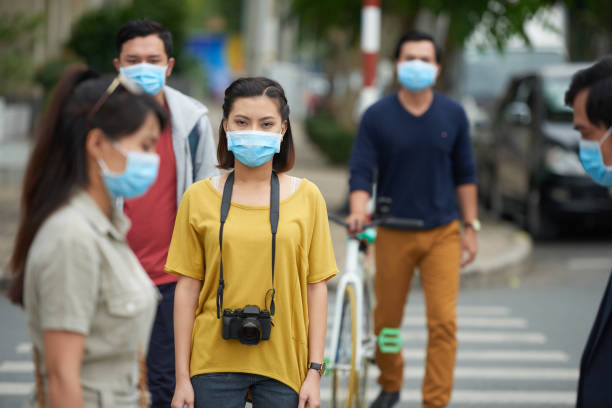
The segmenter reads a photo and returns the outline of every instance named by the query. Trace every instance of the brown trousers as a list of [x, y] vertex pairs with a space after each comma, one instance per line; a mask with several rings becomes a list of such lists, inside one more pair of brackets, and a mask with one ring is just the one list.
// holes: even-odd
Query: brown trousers
[[[425, 376], [422, 385], [423, 408], [444, 407], [449, 403], [453, 386], [453, 377], [457, 344], [456, 335], [456, 306], [459, 288], [461, 253], [461, 244], [459, 223], [455, 221], [432, 230], [416, 231], [396, 230], [379, 228], [376, 244], [376, 271], [374, 283], [377, 304], [374, 312], [375, 330], [377, 336], [384, 327], [401, 328], [403, 313], [415, 267], [419, 267], [421, 280], [425, 296], [428, 337]], [[401, 352], [394, 354], [383, 354], [377, 347], [376, 362], [381, 372], [378, 382], [386, 392], [394, 392], [402, 388], [404, 363]]]

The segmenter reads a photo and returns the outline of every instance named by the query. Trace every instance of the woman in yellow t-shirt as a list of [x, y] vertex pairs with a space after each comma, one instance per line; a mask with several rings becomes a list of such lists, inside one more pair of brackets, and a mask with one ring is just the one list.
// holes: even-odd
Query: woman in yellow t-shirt
[[320, 406], [320, 378], [324, 369], [323, 358], [327, 317], [327, 281], [337, 273], [324, 200], [316, 186], [307, 180], [294, 178], [285, 173], [293, 167], [295, 155], [289, 118], [289, 109], [283, 89], [277, 82], [264, 78], [242, 78], [231, 84], [225, 93], [222, 122], [219, 129], [218, 167], [234, 172], [195, 183], [187, 190], [180, 203], [165, 271], [179, 276], [175, 294], [174, 316], [177, 381], [172, 408], [244, 407], [250, 390], [254, 408]]

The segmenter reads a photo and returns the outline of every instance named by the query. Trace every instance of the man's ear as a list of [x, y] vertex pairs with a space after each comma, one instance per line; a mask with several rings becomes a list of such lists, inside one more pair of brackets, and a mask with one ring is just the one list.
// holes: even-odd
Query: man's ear
[[119, 60], [118, 58], [114, 58], [113, 60], [113, 64], [116, 69], [117, 73], [118, 72], [120, 71], [120, 67]]
[[440, 64], [436, 63], [437, 64], [433, 64], [437, 67], [436, 76], [436, 78], [437, 80], [440, 75], [442, 70], [442, 66]]
[[172, 73], [175, 63], [175, 59], [173, 58], [169, 58], [166, 73], [166, 78], [168, 78]]

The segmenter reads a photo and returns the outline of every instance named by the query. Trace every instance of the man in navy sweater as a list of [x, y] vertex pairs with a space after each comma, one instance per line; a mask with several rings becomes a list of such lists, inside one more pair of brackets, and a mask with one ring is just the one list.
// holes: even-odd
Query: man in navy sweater
[[[426, 304], [428, 339], [425, 375], [422, 386], [423, 408], [445, 407], [450, 401], [457, 344], [456, 335], [456, 305], [459, 288], [460, 267], [471, 263], [477, 254], [477, 233], [480, 228], [477, 213], [477, 191], [475, 166], [469, 134], [468, 120], [462, 107], [454, 100], [432, 89], [440, 69], [440, 51], [431, 36], [420, 32], [412, 32], [399, 39], [395, 54], [397, 75], [401, 86], [400, 91], [378, 101], [364, 113], [353, 149], [350, 165], [350, 214], [347, 220], [353, 231], [360, 230], [366, 219], [366, 205], [372, 194], [372, 184], [377, 182], [377, 195], [391, 200], [391, 216], [421, 220], [423, 226], [413, 229], [379, 228], [376, 246], [376, 273], [374, 282], [377, 302], [374, 314], [376, 335], [384, 328], [400, 328], [404, 307], [415, 267], [419, 268]], [[403, 361], [401, 353], [386, 354], [377, 349], [376, 360], [381, 372], [378, 382], [383, 389], [371, 408], [391, 407], [399, 401], [403, 378]], [[462, 235], [459, 219], [463, 225]]]

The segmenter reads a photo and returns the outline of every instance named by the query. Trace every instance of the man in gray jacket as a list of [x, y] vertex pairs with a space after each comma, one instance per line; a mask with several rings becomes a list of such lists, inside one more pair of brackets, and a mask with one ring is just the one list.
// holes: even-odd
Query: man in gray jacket
[[144, 90], [152, 95], [169, 112], [170, 126], [163, 130], [155, 149], [161, 158], [158, 179], [145, 195], [125, 202], [124, 209], [133, 224], [127, 236], [128, 243], [163, 296], [157, 311], [147, 357], [148, 381], [152, 399], [152, 407], [170, 407], [175, 380], [173, 318], [174, 291], [177, 278], [164, 272], [164, 267], [173, 230], [178, 205], [185, 190], [194, 182], [217, 174], [216, 151], [207, 108], [199, 102], [166, 85], [166, 78], [170, 76], [175, 62], [172, 57], [172, 35], [157, 22], [142, 19], [128, 22], [118, 32], [116, 42], [118, 57], [113, 61], [117, 70], [136, 81]]

